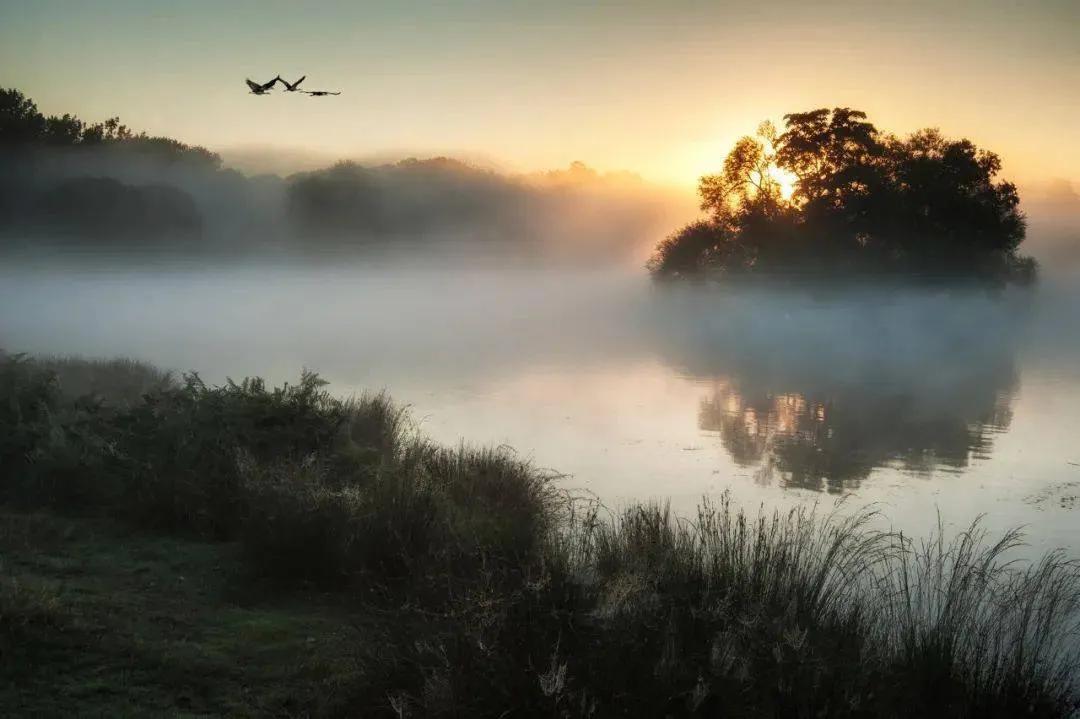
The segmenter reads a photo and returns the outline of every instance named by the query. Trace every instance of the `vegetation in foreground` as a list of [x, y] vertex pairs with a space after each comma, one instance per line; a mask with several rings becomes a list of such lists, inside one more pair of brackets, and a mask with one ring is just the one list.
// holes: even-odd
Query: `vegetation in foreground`
[[903, 138], [878, 131], [863, 112], [846, 108], [822, 109], [785, 115], [784, 133], [765, 121], [754, 136], [741, 137], [726, 158], [721, 172], [700, 178], [701, 208], [710, 214], [706, 219], [689, 224], [660, 243], [647, 266], [656, 278], [777, 276], [880, 278], [884, 276], [948, 278], [964, 277], [997, 282], [1032, 282], [1036, 269], [1034, 260], [1017, 253], [1027, 231], [1015, 185], [998, 179], [1001, 158], [966, 139], [950, 140], [935, 129], [923, 129]]
[[875, 529], [867, 511], [748, 515], [725, 500], [702, 506], [695, 521], [678, 520], [660, 505], [635, 506], [609, 517], [556, 491], [551, 477], [506, 451], [438, 448], [417, 435], [404, 413], [382, 394], [344, 402], [329, 395], [314, 374], [275, 390], [254, 379], [212, 388], [191, 374], [177, 381], [144, 364], [0, 357], [0, 705], [8, 715], [420, 716], [737, 716], [961, 717], [1068, 716], [1078, 709], [1080, 566], [1056, 552], [1029, 566], [1005, 562], [1017, 534], [991, 541], [975, 526], [950, 543], [939, 537], [922, 543]]

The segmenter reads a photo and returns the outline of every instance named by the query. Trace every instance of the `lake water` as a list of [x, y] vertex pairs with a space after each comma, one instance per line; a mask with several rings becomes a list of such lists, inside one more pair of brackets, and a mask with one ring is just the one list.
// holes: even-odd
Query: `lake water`
[[296, 378], [303, 366], [318, 370], [341, 394], [384, 388], [409, 406], [426, 433], [445, 443], [507, 444], [541, 465], [566, 473], [565, 486], [593, 493], [613, 508], [636, 498], [669, 500], [678, 512], [689, 515], [703, 496], [729, 491], [744, 505], [788, 506], [796, 502], [877, 504], [890, 523], [915, 534], [929, 531], [940, 518], [950, 527], [963, 526], [982, 513], [991, 530], [1027, 524], [1029, 540], [1037, 548], [1064, 546], [1080, 555], [1080, 284], [1050, 277], [1031, 293], [913, 291], [799, 291], [777, 287], [766, 290], [657, 292], [638, 271], [541, 269], [425, 264], [387, 260], [287, 266], [226, 264], [210, 269], [180, 264], [122, 269], [99, 264], [9, 261], [0, 266], [0, 346], [10, 351], [137, 357], [168, 368], [197, 370], [210, 382], [257, 373], [275, 382]]

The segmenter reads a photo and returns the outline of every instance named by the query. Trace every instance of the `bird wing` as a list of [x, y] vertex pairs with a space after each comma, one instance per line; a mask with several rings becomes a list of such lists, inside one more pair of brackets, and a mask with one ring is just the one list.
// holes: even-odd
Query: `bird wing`
[[254, 82], [249, 79], [246, 79], [246, 82], [249, 88], [253, 91], [258, 91], [262, 89], [262, 86]]
[[275, 84], [280, 80], [280, 77], [276, 77], [265, 84], [261, 85], [261, 89], [266, 90], [272, 89]]
[[291, 85], [290, 84], [290, 89], [295, 89], [306, 79], [306, 75], [300, 78]]

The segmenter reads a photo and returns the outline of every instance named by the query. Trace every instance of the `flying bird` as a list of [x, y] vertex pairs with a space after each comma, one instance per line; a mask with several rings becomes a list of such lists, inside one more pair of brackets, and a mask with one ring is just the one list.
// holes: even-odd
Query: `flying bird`
[[303, 90], [298, 90], [298, 86], [306, 79], [306, 75], [300, 78], [293, 83], [290, 84], [289, 82], [282, 80], [280, 81], [286, 86], [286, 91], [293, 92], [299, 91], [304, 92]]
[[245, 79], [250, 90], [251, 94], [260, 95], [268, 93], [278, 81], [285, 82], [278, 76], [272, 80], [264, 84], [256, 83], [249, 79]]
[[331, 95], [339, 95], [342, 93], [339, 91], [335, 92], [327, 91], [323, 91], [303, 91], [312, 96], [319, 97]]

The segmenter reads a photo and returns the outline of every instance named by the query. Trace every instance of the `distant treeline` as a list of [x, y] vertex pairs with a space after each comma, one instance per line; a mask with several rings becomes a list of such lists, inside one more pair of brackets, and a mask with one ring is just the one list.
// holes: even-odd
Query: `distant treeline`
[[601, 174], [577, 162], [565, 170], [529, 176], [506, 175], [448, 158], [412, 159], [372, 167], [344, 161], [325, 169], [284, 177], [265, 175], [250, 177], [223, 167], [221, 157], [207, 149], [130, 130], [116, 118], [92, 124], [71, 115], [46, 116], [19, 90], [0, 90], [0, 231], [9, 241], [72, 240], [93, 245], [106, 242], [149, 244], [156, 240], [203, 240], [207, 245], [310, 248], [346, 247], [405, 241], [481, 241], [510, 248], [564, 251], [575, 255], [622, 256], [646, 245], [669, 219], [676, 201], [626, 173]]
[[[193, 173], [217, 173], [222, 162], [215, 153], [168, 138], [133, 132], [116, 118], [91, 124], [72, 115], [44, 116], [32, 100], [17, 90], [0, 90], [0, 227], [37, 228], [55, 232], [94, 236], [119, 236], [170, 233], [192, 234], [201, 231], [202, 217], [190, 195], [174, 186], [124, 177], [119, 166], [173, 168], [180, 166]], [[76, 163], [90, 172], [78, 171]]]
[[933, 129], [923, 129], [903, 138], [880, 132], [861, 111], [836, 107], [786, 115], [783, 133], [767, 122], [735, 144], [719, 173], [700, 178], [701, 208], [709, 213], [706, 219], [688, 225], [660, 243], [648, 266], [655, 276], [664, 278], [763, 275], [861, 275], [977, 276], [1029, 282], [1035, 275], [1035, 261], [1017, 254], [1026, 233], [1015, 185], [996, 178], [1002, 166], [997, 154], [978, 148], [968, 139], [952, 140]]
[[541, 248], [574, 254], [622, 255], [642, 245], [670, 211], [671, 199], [657, 194], [636, 177], [623, 174], [601, 174], [576, 161], [568, 170], [514, 177], [445, 157], [422, 160], [411, 158], [395, 163], [371, 166], [345, 161], [326, 169], [292, 175], [286, 181], [287, 210], [292, 227], [313, 243], [343, 237], [361, 237], [377, 240], [416, 238], [476, 241], [522, 248]]

